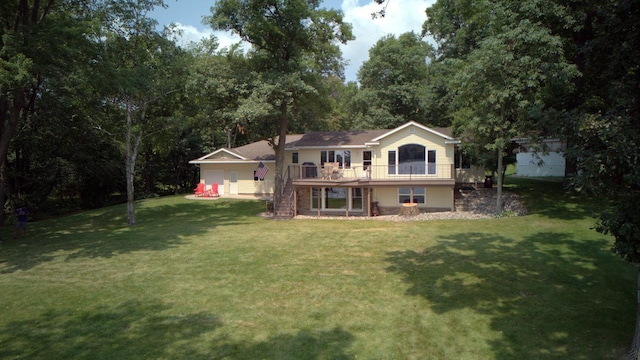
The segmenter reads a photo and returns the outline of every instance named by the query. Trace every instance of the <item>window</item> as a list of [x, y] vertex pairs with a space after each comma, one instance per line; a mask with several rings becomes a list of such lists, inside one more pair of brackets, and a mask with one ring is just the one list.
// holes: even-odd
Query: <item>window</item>
[[[399, 194], [398, 201], [400, 204], [414, 202], [412, 203], [424, 204], [426, 203], [425, 188], [419, 187], [412, 187], [414, 188], [406, 187], [401, 187], [398, 192]], [[411, 201], [412, 199], [413, 196], [413, 201]]]
[[425, 174], [425, 146], [414, 144], [409, 144], [407, 145], [403, 145], [398, 148], [398, 164], [399, 162], [398, 174]]
[[324, 188], [324, 209], [347, 209], [347, 188]]
[[363, 151], [363, 164], [364, 168], [370, 168], [372, 164], [372, 151], [366, 150], [368, 151]]
[[373, 172], [372, 165], [372, 151], [366, 150], [368, 151], [363, 151], [362, 156], [363, 161], [362, 176], [364, 178], [371, 178], [372, 170]]
[[321, 157], [320, 162], [321, 166], [323, 166], [325, 162], [335, 162], [335, 151], [321, 151]]
[[338, 162], [341, 168], [351, 168], [351, 150], [333, 150], [331, 151], [321, 151], [320, 156], [320, 163], [322, 167], [325, 162]]
[[253, 180], [257, 182], [260, 182], [265, 180], [263, 179], [258, 179], [260, 178], [256, 175], [256, 171], [254, 169], [253, 174]]
[[320, 188], [312, 188], [312, 201], [311, 208], [314, 209], [318, 209], [320, 206], [321, 208], [321, 202], [319, 203], [321, 200], [319, 196]]
[[388, 174], [391, 175], [395, 175], [396, 173], [396, 151], [391, 149], [388, 153]]
[[360, 211], [363, 209], [363, 192], [361, 188], [355, 188], [328, 187], [324, 188], [312, 188], [311, 197], [311, 208], [316, 210], [319, 208], [322, 210], [347, 210], [345, 209]]
[[293, 152], [292, 155], [292, 162], [293, 164], [297, 164], [299, 161], [298, 156], [298, 152]]
[[351, 190], [351, 209], [356, 210], [362, 210], [363, 208], [363, 200], [362, 189], [360, 188], [354, 188], [352, 189]]
[[425, 175], [423, 174], [434, 175], [437, 173], [436, 160], [436, 150], [427, 150], [424, 146], [416, 144], [401, 145], [396, 152], [396, 150], [390, 150], [388, 153], [388, 175], [404, 174]]
[[436, 151], [434, 150], [429, 150], [428, 153], [428, 174], [431, 175], [435, 175], [436, 173]]

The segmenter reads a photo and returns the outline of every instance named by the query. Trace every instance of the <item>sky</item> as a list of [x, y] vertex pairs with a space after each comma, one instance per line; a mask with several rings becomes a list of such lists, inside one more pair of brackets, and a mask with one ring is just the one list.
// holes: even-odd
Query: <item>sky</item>
[[[343, 11], [344, 21], [352, 24], [353, 34], [356, 39], [341, 46], [343, 58], [349, 62], [345, 70], [346, 81], [357, 81], [357, 73], [363, 62], [368, 59], [368, 51], [379, 39], [387, 35], [398, 35], [411, 31], [419, 34], [426, 19], [425, 9], [435, 3], [435, 0], [389, 0], [384, 18], [372, 19], [371, 13], [379, 11], [382, 7], [369, 0], [325, 0], [320, 7], [339, 9]], [[156, 19], [162, 27], [174, 22], [183, 32], [183, 41], [187, 43], [199, 40], [212, 34], [217, 37], [221, 47], [226, 47], [240, 41], [238, 37], [229, 33], [214, 31], [207, 25], [202, 24], [203, 17], [211, 14], [210, 8], [216, 0], [166, 0], [167, 9], [159, 8], [149, 15]]]

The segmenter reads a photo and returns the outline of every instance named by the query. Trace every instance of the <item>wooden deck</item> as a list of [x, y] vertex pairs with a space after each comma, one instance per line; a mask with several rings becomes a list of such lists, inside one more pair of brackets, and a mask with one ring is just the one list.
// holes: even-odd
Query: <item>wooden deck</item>
[[396, 174], [389, 174], [389, 166], [370, 167], [364, 170], [362, 167], [353, 167], [345, 169], [341, 169], [337, 172], [332, 170], [328, 171], [324, 168], [317, 169], [316, 167], [294, 166], [289, 169], [289, 176], [295, 187], [307, 186], [312, 187], [366, 187], [370, 188], [374, 187], [437, 186], [455, 186], [455, 170], [452, 165], [434, 165], [428, 174], [424, 167], [417, 173], [406, 169], [400, 173]]

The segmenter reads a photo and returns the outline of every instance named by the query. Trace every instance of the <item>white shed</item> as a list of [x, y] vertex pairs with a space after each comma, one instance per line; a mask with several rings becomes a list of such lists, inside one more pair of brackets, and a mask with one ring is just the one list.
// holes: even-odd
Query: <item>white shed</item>
[[564, 143], [557, 139], [544, 140], [547, 147], [546, 153], [532, 151], [526, 142], [520, 142], [520, 147], [519, 151], [516, 155], [516, 175], [526, 177], [561, 177], [565, 175], [565, 170], [566, 162], [563, 153], [565, 147]]

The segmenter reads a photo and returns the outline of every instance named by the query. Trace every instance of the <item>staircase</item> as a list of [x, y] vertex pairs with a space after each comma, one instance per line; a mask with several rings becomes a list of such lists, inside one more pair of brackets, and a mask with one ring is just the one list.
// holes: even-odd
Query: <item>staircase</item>
[[292, 180], [288, 178], [288, 180], [285, 184], [281, 198], [279, 203], [277, 204], [274, 203], [274, 213], [273, 218], [281, 220], [286, 219], [290, 219], [294, 217], [293, 190]]

